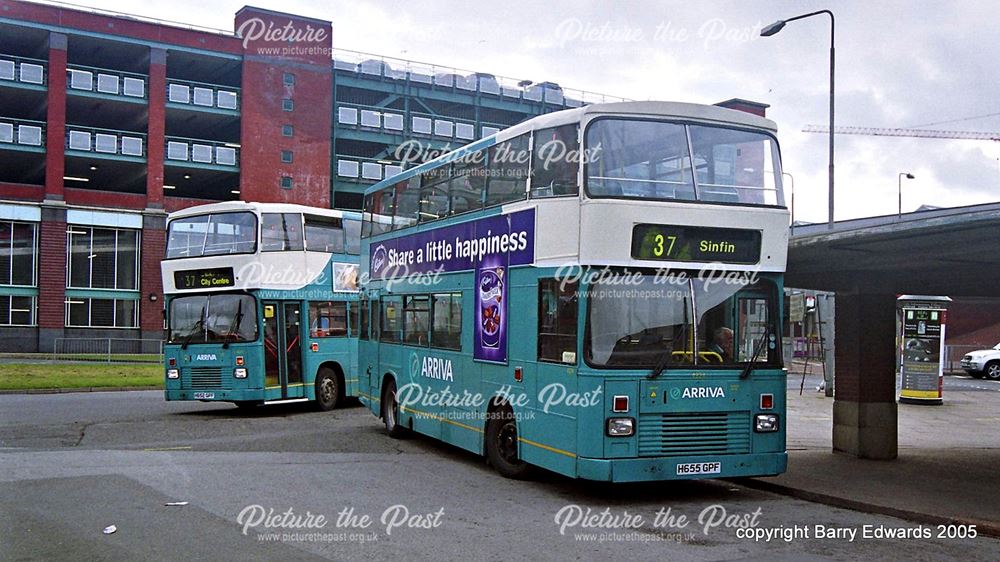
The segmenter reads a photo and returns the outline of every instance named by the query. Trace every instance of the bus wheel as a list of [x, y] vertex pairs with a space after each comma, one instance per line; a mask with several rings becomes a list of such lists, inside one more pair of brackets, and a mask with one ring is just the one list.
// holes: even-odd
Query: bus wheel
[[486, 426], [485, 445], [488, 460], [498, 473], [507, 478], [518, 479], [527, 479], [531, 474], [532, 466], [519, 459], [518, 453], [518, 435], [516, 421], [512, 411], [507, 409], [491, 411]]
[[321, 411], [328, 411], [336, 408], [341, 399], [341, 390], [338, 378], [335, 372], [326, 366], [319, 369], [315, 383], [316, 406]]
[[398, 439], [405, 437], [407, 433], [407, 429], [399, 424], [399, 405], [396, 397], [397, 393], [396, 384], [391, 378], [387, 383], [381, 397], [380, 408], [387, 433], [390, 437]]

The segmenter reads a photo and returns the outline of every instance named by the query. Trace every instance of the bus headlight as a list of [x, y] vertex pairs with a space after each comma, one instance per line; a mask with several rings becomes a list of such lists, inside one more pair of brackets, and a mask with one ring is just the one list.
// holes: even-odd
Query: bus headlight
[[179, 370], [177, 369], [168, 369], [166, 372], [166, 378], [169, 379], [178, 379], [179, 377]]
[[774, 432], [778, 430], [778, 416], [775, 414], [759, 414], [755, 416], [754, 432]]
[[634, 419], [630, 418], [609, 418], [607, 421], [607, 435], [611, 437], [619, 437], [630, 436], [634, 434]]
[[247, 369], [245, 368], [235, 368], [233, 373], [234, 377], [235, 378], [239, 379], [243, 379], [247, 378]]

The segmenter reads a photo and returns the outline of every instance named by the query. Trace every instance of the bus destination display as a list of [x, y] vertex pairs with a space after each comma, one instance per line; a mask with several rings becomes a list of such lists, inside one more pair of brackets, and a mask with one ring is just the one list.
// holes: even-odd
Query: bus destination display
[[632, 257], [636, 259], [690, 262], [718, 262], [748, 264], [758, 263], [760, 257], [761, 239], [761, 231], [751, 230], [671, 225], [639, 224], [634, 227], [632, 238]]
[[174, 278], [176, 289], [180, 290], [218, 288], [223, 287], [230, 287], [235, 284], [234, 279], [233, 268], [229, 267], [211, 269], [191, 270], [178, 271], [174, 272]]

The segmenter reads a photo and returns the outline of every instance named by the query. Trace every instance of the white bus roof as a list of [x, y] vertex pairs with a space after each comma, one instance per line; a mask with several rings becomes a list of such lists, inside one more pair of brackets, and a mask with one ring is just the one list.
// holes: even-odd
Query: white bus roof
[[559, 111], [535, 117], [496, 133], [496, 142], [501, 142], [529, 131], [580, 122], [590, 115], [642, 115], [717, 123], [765, 129], [776, 133], [777, 128], [776, 123], [768, 119], [745, 112], [716, 106], [681, 102], [649, 101], [634, 101], [593, 104], [577, 108]]
[[439, 156], [431, 160], [380, 181], [366, 189], [365, 194], [374, 193], [396, 183], [455, 159], [462, 154], [478, 151], [534, 130], [581, 122], [593, 115], [623, 115], [653, 117], [761, 129], [775, 133], [778, 127], [774, 121], [742, 111], [711, 105], [677, 102], [653, 101], [631, 101], [593, 104], [577, 108], [563, 110], [537, 116]]
[[241, 211], [254, 211], [258, 213], [298, 213], [320, 215], [324, 216], [360, 220], [361, 216], [359, 212], [305, 206], [296, 204], [278, 203], [267, 203], [231, 201], [194, 206], [173, 212], [168, 215], [168, 220], [214, 213]]

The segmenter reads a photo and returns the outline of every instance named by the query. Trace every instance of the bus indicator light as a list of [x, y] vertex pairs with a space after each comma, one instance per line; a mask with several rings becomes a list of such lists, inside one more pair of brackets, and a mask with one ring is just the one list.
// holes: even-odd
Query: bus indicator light
[[312, 352], [317, 352], [319, 351], [319, 347], [317, 342], [313, 342], [310, 347]]
[[765, 410], [773, 408], [773, 394], [760, 394], [760, 408]]
[[236, 356], [235, 361], [236, 365], [239, 366], [243, 366], [245, 361], [243, 356]]
[[523, 371], [522, 367], [515, 367], [514, 372], [514, 377], [515, 381], [520, 382], [524, 381], [523, 380]]
[[176, 359], [174, 358], [169, 358], [168, 363], [168, 364], [170, 367], [174, 367], [176, 364]]

